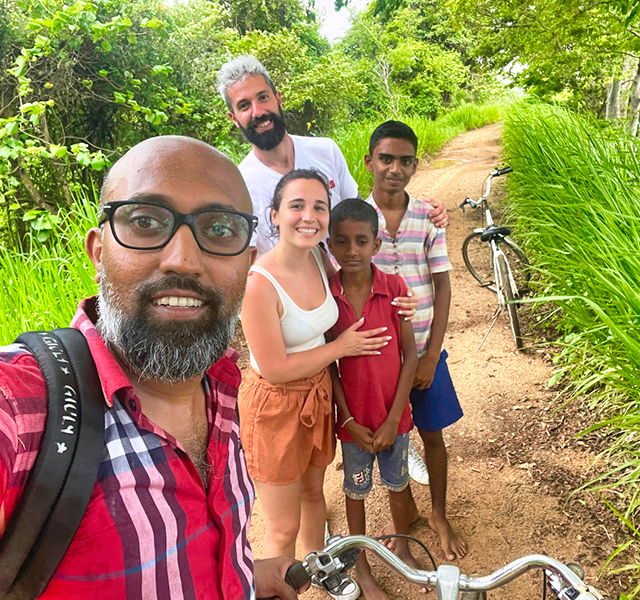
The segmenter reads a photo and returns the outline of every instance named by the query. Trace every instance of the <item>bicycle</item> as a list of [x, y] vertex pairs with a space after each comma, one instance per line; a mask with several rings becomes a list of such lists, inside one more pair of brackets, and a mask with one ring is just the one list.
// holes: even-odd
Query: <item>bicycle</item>
[[358, 553], [362, 550], [373, 552], [376, 556], [407, 580], [427, 588], [436, 589], [438, 600], [456, 600], [460, 597], [469, 600], [483, 594], [486, 599], [486, 592], [504, 585], [531, 569], [540, 568], [545, 570], [545, 589], [549, 588], [560, 600], [602, 600], [602, 596], [595, 588], [585, 585], [582, 580], [584, 572], [579, 576], [570, 566], [545, 555], [529, 555], [516, 560], [487, 576], [481, 577], [469, 577], [460, 573], [459, 568], [452, 565], [441, 565], [433, 571], [420, 570], [409, 567], [390, 550], [378, 541], [365, 536], [334, 536], [328, 540], [328, 544], [323, 550], [310, 553], [304, 561], [293, 564], [287, 572], [285, 579], [296, 591], [312, 580], [329, 592], [339, 592], [344, 582], [348, 580], [348, 570], [355, 565]]
[[517, 311], [519, 302], [528, 290], [529, 278], [529, 262], [526, 256], [510, 236], [511, 231], [508, 227], [498, 226], [494, 223], [489, 207], [488, 197], [491, 192], [491, 179], [514, 171], [509, 167], [501, 169], [495, 169], [490, 172], [484, 183], [484, 191], [479, 200], [475, 201], [468, 197], [459, 206], [464, 212], [467, 205], [472, 208], [483, 207], [486, 226], [475, 230], [463, 241], [462, 253], [465, 266], [474, 278], [484, 287], [497, 294], [499, 305], [489, 330], [480, 344], [480, 348], [505, 306], [508, 312], [512, 332], [518, 351], [524, 347]]

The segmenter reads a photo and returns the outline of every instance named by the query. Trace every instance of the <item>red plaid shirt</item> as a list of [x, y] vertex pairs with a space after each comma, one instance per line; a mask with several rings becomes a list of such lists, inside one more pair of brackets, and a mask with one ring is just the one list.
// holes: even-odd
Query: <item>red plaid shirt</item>
[[[205, 378], [209, 432], [210, 473], [206, 492], [197, 470], [179, 442], [147, 418], [125, 374], [100, 337], [86, 312], [93, 312], [95, 299], [83, 300], [71, 324], [86, 336], [100, 376], [105, 399], [105, 450], [90, 503], [71, 546], [41, 598], [66, 600], [72, 598], [145, 600], [174, 599], [240, 600], [254, 598], [253, 560], [247, 536], [254, 495], [240, 444], [235, 408], [241, 374], [235, 363], [238, 355], [231, 349], [210, 369]], [[44, 427], [47, 403], [45, 384], [34, 358], [21, 344], [0, 348], [0, 534], [3, 530], [22, 492], [37, 453]]]

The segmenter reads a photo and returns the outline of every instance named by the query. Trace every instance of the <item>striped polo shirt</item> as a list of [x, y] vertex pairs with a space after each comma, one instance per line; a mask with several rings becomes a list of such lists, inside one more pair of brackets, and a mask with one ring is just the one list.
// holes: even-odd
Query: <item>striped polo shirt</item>
[[[235, 411], [237, 391], [241, 379], [236, 352], [230, 349], [203, 377], [209, 433], [208, 446], [209, 470], [207, 488], [181, 443], [146, 417], [140, 402], [124, 372], [99, 335], [88, 315], [95, 314], [95, 298], [82, 301], [71, 325], [85, 334], [100, 377], [105, 401], [105, 448], [91, 500], [72, 543], [43, 595], [43, 599], [89, 598], [93, 600], [199, 600], [254, 600], [253, 560], [247, 537], [254, 494], [239, 441], [239, 429]], [[22, 492], [40, 446], [47, 410], [45, 383], [37, 363], [24, 346], [15, 344], [0, 349], [0, 536]]]
[[445, 229], [434, 226], [428, 216], [432, 209], [428, 203], [411, 197], [405, 192], [408, 198], [408, 205], [394, 240], [387, 231], [385, 217], [375, 202], [372, 194], [365, 200], [376, 209], [379, 220], [379, 236], [382, 241], [381, 249], [372, 259], [375, 265], [386, 273], [400, 275], [408, 286], [412, 288], [418, 296], [419, 304], [413, 322], [418, 358], [427, 351], [433, 315], [434, 291], [431, 274], [448, 271], [452, 269], [447, 252]]

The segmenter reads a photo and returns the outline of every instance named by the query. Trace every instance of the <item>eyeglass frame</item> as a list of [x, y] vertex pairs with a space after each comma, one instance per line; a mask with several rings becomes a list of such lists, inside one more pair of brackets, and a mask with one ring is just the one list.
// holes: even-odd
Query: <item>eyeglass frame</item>
[[[252, 236], [258, 225], [258, 217], [254, 215], [235, 210], [211, 207], [205, 207], [189, 214], [181, 213], [169, 205], [140, 200], [123, 200], [119, 201], [110, 201], [104, 204], [102, 211], [103, 215], [97, 226], [101, 226], [108, 220], [113, 235], [118, 244], [126, 248], [136, 250], [157, 250], [166, 246], [174, 236], [179, 227], [184, 224], [188, 225], [199, 248], [207, 254], [219, 256], [236, 256], [242, 254], [250, 244]], [[148, 247], [139, 247], [126, 244], [119, 239], [113, 224], [113, 218], [117, 209], [123, 206], [135, 204], [153, 206], [165, 209], [172, 213], [174, 220], [173, 228], [166, 241], [159, 245]], [[229, 254], [214, 252], [202, 246], [198, 238], [195, 228], [195, 220], [198, 215], [206, 212], [213, 212], [235, 214], [246, 218], [249, 224], [248, 239], [240, 251]]]

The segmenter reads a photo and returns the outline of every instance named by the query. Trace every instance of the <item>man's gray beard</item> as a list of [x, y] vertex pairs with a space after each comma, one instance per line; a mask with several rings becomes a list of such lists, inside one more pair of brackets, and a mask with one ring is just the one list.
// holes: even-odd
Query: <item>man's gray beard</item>
[[202, 377], [213, 364], [224, 355], [233, 338], [242, 299], [242, 295], [229, 307], [229, 316], [217, 315], [205, 329], [188, 322], [171, 322], [171, 328], [165, 328], [150, 321], [138, 306], [134, 316], [126, 316], [122, 303], [105, 273], [101, 270], [99, 292], [97, 329], [105, 342], [116, 349], [132, 370], [142, 379], [152, 379], [167, 383], [177, 383], [196, 377]]

